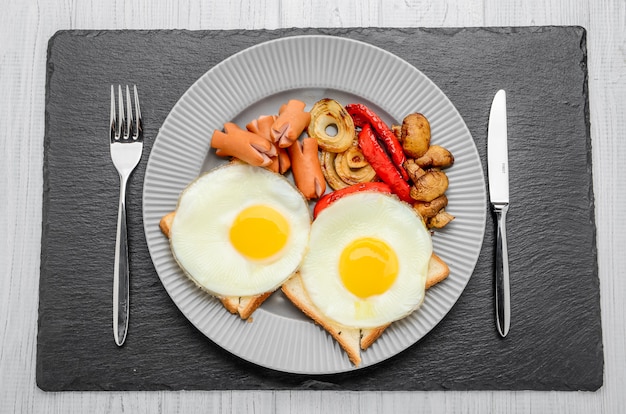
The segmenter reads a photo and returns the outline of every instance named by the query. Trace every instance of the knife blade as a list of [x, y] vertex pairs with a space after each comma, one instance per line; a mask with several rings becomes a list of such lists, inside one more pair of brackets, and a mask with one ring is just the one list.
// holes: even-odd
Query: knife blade
[[510, 326], [510, 297], [509, 274], [506, 229], [506, 217], [509, 206], [509, 166], [508, 162], [506, 94], [505, 90], [499, 90], [494, 97], [489, 115], [487, 152], [490, 202], [495, 216], [497, 230], [496, 232], [495, 267], [494, 275], [496, 324], [499, 333], [503, 338], [508, 334]]

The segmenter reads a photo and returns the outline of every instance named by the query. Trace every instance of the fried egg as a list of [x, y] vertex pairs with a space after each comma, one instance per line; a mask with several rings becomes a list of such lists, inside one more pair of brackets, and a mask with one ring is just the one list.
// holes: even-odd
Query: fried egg
[[405, 317], [420, 306], [425, 296], [425, 286], [429, 260], [432, 254], [432, 244], [431, 237], [421, 219], [410, 206], [389, 195], [368, 192], [352, 194], [336, 201], [320, 213], [312, 224], [308, 251], [299, 270], [305, 288], [315, 306], [327, 317], [347, 327], [360, 328], [378, 327]]
[[300, 265], [307, 248], [311, 223], [311, 218], [308, 205], [299, 191], [284, 177], [264, 169], [244, 164], [234, 163], [216, 169], [199, 177], [186, 188], [180, 196], [170, 233], [170, 245], [174, 258], [187, 276], [203, 289], [217, 296], [243, 296], [256, 295], [274, 290], [292, 275]]

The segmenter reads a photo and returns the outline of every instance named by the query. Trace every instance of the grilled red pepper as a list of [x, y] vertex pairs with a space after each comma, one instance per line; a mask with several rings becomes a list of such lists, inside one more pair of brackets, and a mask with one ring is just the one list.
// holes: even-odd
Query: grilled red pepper
[[351, 116], [356, 126], [363, 128], [366, 124], [370, 124], [378, 136], [384, 144], [394, 164], [404, 180], [408, 180], [408, 175], [403, 165], [406, 160], [404, 152], [400, 143], [395, 135], [387, 125], [376, 113], [363, 104], [349, 104], [345, 106], [347, 111]]
[[346, 187], [332, 192], [325, 195], [319, 199], [314, 208], [313, 215], [315, 219], [320, 212], [334, 202], [350, 194], [358, 192], [367, 191], [391, 194], [392, 192], [391, 188], [386, 184], [382, 182], [363, 182]]
[[398, 170], [387, 155], [379, 143], [370, 124], [365, 124], [362, 128], [358, 135], [358, 143], [365, 157], [382, 181], [389, 185], [393, 193], [397, 195], [401, 200], [412, 204], [414, 201], [410, 196], [410, 186], [403, 178]]

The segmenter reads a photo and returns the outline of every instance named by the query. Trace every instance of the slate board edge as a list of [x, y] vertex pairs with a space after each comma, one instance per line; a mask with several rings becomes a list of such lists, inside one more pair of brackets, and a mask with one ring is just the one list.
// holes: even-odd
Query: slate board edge
[[[49, 146], [48, 123], [48, 114], [46, 110], [46, 132], [44, 138], [44, 162], [43, 166], [44, 182], [42, 228], [42, 240], [44, 240], [48, 230], [46, 208], [50, 202], [47, 191], [49, 183], [47, 178], [48, 166], [48, 156], [45, 150]], [[337, 29], [295, 28], [295, 30], [314, 30], [318, 33], [338, 36], [352, 30], [415, 30], [419, 28], [355, 28]], [[475, 31], [480, 30], [490, 30], [512, 32], [526, 27], [498, 28], [480, 28], [446, 28], [420, 29], [427, 31], [431, 30], [448, 34], [453, 34], [463, 30]], [[56, 37], [63, 34], [96, 36], [101, 33], [105, 34], [113, 31], [103, 30], [99, 31], [83, 30], [61, 30], [51, 37], [48, 48], [49, 55], [54, 41]], [[182, 33], [203, 36], [212, 31], [178, 30], [121, 30], [112, 32], [136, 32], [140, 33], [163, 32]], [[581, 47], [584, 51], [584, 57], [585, 61], [580, 63], [586, 65], [587, 52], [586, 47], [586, 30], [578, 26], [567, 26], [583, 31]], [[588, 94], [585, 103], [586, 107], [587, 141], [591, 149], [590, 132], [589, 109]], [[280, 33], [282, 37], [291, 35], [293, 29], [280, 29], [276, 30], [255, 30], [255, 32], [267, 32]], [[46, 107], [48, 102], [48, 85], [55, 68], [48, 66], [46, 74]], [[327, 388], [323, 381], [312, 380], [307, 382], [306, 388]], [[46, 246], [42, 244], [41, 261], [41, 270], [43, 274], [47, 256]], [[593, 193], [593, 188], [591, 184], [590, 188], [592, 204], [590, 210], [590, 219], [594, 222]], [[49, 388], [39, 383], [41, 366], [37, 365], [37, 385], [42, 389]], [[540, 31], [549, 30], [554, 26], [531, 27], [532, 30]], [[591, 151], [588, 152], [590, 175], [591, 179]], [[584, 88], [588, 88], [588, 76], [585, 72], [585, 79]], [[237, 30], [225, 31], [236, 33], [249, 32], [246, 30]], [[336, 384], [332, 384], [331, 388], [335, 388]], [[597, 250], [593, 254], [597, 256]], [[40, 327], [41, 321], [37, 321]], [[602, 383], [597, 386], [601, 387]]]

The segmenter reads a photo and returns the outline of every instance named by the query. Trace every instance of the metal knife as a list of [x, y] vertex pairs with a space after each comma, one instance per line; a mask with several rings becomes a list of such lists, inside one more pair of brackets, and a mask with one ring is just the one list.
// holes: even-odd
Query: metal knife
[[488, 163], [489, 190], [490, 200], [497, 224], [495, 257], [495, 303], [496, 323], [499, 334], [503, 337], [507, 336], [510, 326], [510, 295], [506, 229], [506, 216], [509, 206], [509, 174], [507, 136], [507, 123], [506, 94], [505, 90], [499, 90], [493, 100], [489, 117], [487, 155]]

